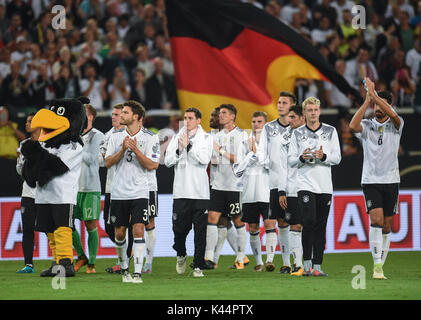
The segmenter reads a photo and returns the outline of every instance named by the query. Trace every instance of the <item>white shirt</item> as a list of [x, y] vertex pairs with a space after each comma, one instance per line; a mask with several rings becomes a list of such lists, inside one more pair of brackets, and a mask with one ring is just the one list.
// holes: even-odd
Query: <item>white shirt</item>
[[352, 106], [352, 101], [337, 88], [337, 86], [328, 81], [323, 81], [325, 90], [330, 91], [330, 95], [333, 106], [340, 106], [344, 107], [349, 108]]
[[294, 7], [290, 5], [287, 5], [283, 7], [281, 13], [281, 20], [288, 22], [286, 23], [291, 23], [293, 14], [300, 11], [300, 8], [298, 7]]
[[[120, 89], [117, 89], [115, 93], [115, 94], [114, 98], [110, 100], [110, 105], [113, 106], [117, 104], [124, 103], [127, 99], [124, 98]], [[110, 93], [113, 91], [114, 87], [113, 83], [108, 86], [108, 93]], [[131, 89], [129, 85], [125, 85], [125, 88], [130, 94], [131, 90]]]
[[[211, 163], [209, 171], [210, 182], [210, 186], [212, 186], [212, 184], [215, 174], [216, 170], [216, 166], [211, 164], [213, 163], [217, 163], [218, 159], [218, 154], [215, 152], [213, 152], [211, 160]], [[213, 129], [208, 133], [214, 137], [220, 131], [217, 129]]]
[[346, 0], [344, 4], [342, 5], [338, 4], [336, 1], [332, 1], [330, 4], [330, 6], [334, 8], [337, 12], [337, 23], [339, 24], [343, 23], [342, 12], [344, 9], [350, 10], [351, 14], [355, 15], [352, 12], [352, 8], [355, 4], [352, 1]]
[[265, 124], [265, 125], [260, 138], [260, 146], [258, 152], [262, 154], [258, 155], [259, 159], [263, 160], [265, 166], [269, 171], [269, 178], [270, 176], [269, 185], [271, 190], [278, 188], [279, 179], [282, 177], [286, 177], [286, 171], [287, 156], [284, 152], [284, 147], [289, 144], [291, 135], [289, 129], [289, 125], [283, 126], [277, 119]]
[[[260, 202], [269, 203], [270, 198], [269, 179], [269, 170], [265, 168], [262, 161], [259, 162], [257, 154], [259, 154], [256, 150], [256, 154], [249, 150], [248, 143], [246, 140], [241, 145], [242, 150], [238, 151], [241, 153], [247, 153], [246, 157], [239, 163], [234, 164], [234, 172], [238, 177], [242, 177], [243, 179], [242, 203], [253, 203]], [[257, 150], [260, 144], [256, 141], [256, 148]], [[253, 136], [252, 132], [249, 137]]]
[[[127, 149], [119, 162], [114, 165], [116, 167], [111, 189], [111, 200], [130, 200], [143, 198], [145, 199], [149, 199], [148, 170], [141, 165], [133, 151]], [[154, 162], [158, 162], [159, 158], [159, 147], [155, 149], [155, 140], [150, 132], [143, 127], [138, 133], [131, 137], [126, 130], [111, 135], [107, 147], [105, 158], [115, 154], [121, 150], [123, 142], [126, 136], [128, 136], [132, 139], [136, 138], [137, 142], [137, 146], [142, 153], [143, 154]]]
[[101, 185], [99, 172], [100, 160], [100, 146], [104, 140], [104, 134], [98, 130], [93, 127], [90, 131], [82, 135], [82, 140], [84, 144], [83, 149], [83, 159], [80, 177], [79, 178], [79, 192], [101, 192]]
[[[101, 94], [101, 82], [99, 81], [94, 81], [94, 84], [92, 89], [87, 97], [90, 99], [90, 104], [95, 107], [98, 111], [103, 109], [103, 102]], [[80, 88], [81, 92], [83, 92], [87, 90], [90, 86], [90, 82], [86, 79], [82, 79], [81, 81], [80, 79]]]
[[[20, 151], [23, 143], [32, 138], [28, 138], [20, 142], [20, 143], [19, 147], [17, 151], [19, 155], [17, 159], [16, 169], [18, 174], [22, 177], [22, 170], [24, 163], [25, 159], [23, 155]], [[23, 184], [21, 197], [26, 197], [30, 198], [35, 199], [35, 196], [36, 188], [31, 188], [24, 180]]]
[[356, 134], [362, 143], [364, 155], [362, 176], [361, 180], [361, 184], [381, 184], [400, 183], [398, 153], [404, 122], [402, 117], [399, 117], [401, 121], [401, 125], [398, 131], [389, 119], [383, 123], [379, 123], [375, 118], [369, 119], [363, 119], [361, 123], [363, 129], [361, 133]]
[[79, 187], [78, 183], [82, 165], [83, 149], [79, 143], [71, 143], [62, 145], [58, 148], [48, 148], [44, 147], [44, 142], [40, 145], [50, 153], [60, 158], [69, 169], [70, 170], [62, 175], [54, 177], [54, 178], [42, 187], [37, 183], [35, 199], [35, 204], [76, 204], [77, 195]]
[[414, 47], [407, 52], [406, 59], [406, 64], [410, 67], [412, 80], [418, 83], [418, 77], [419, 65], [421, 61], [421, 53], [419, 53]]
[[331, 29], [325, 30], [317, 29], [318, 28], [311, 30], [311, 38], [313, 42], [321, 43], [325, 43], [328, 36], [330, 36], [333, 32], [333, 30]]
[[[296, 179], [297, 191], [309, 191], [318, 194], [333, 194], [333, 189], [331, 171], [331, 166], [339, 164], [341, 160], [341, 154], [339, 141], [336, 129], [332, 126], [322, 123], [316, 131], [311, 130], [305, 124], [292, 132], [291, 141], [289, 145], [288, 158], [288, 165], [297, 168]], [[303, 163], [300, 158], [304, 150], [308, 148], [312, 151], [319, 149], [321, 145], [327, 158], [323, 161], [316, 159], [307, 160]]]
[[[212, 189], [223, 191], [233, 191], [237, 192], [242, 191], [242, 179], [237, 177], [234, 173], [233, 169], [233, 165], [230, 160], [213, 150], [213, 156], [217, 158], [217, 163], [212, 183]], [[240, 162], [246, 155], [239, 152], [240, 146], [243, 142], [248, 140], [248, 133], [242, 129], [236, 127], [229, 132], [225, 129], [218, 132], [214, 137], [215, 142], [227, 152], [237, 156], [236, 162]]]
[[180, 130], [171, 140], [166, 151], [165, 164], [168, 167], [174, 167], [173, 199], [194, 199], [209, 200], [210, 196], [209, 187], [209, 179], [207, 173], [207, 167], [211, 159], [213, 147], [213, 137], [204, 131], [200, 124], [195, 135], [189, 138], [190, 147], [188, 152], [186, 147], [177, 154], [180, 133], [185, 131], [185, 129]]

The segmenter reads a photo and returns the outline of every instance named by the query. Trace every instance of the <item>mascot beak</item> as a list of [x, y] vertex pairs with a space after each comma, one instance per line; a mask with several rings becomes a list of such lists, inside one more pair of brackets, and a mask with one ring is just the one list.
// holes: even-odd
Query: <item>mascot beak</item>
[[39, 141], [43, 142], [48, 140], [60, 134], [69, 129], [70, 125], [69, 121], [66, 117], [57, 115], [56, 113], [47, 109], [40, 109], [33, 118], [31, 124], [31, 128], [41, 128], [40, 136]]

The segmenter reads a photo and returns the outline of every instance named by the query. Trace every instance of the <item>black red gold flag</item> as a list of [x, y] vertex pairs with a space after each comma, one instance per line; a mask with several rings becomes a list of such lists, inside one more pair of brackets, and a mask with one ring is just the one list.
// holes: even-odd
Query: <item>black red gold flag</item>
[[[299, 78], [329, 80], [346, 94], [358, 95], [358, 92], [350, 87], [344, 78], [338, 74], [311, 43], [279, 20], [251, 4], [243, 3], [238, 0], [166, 0], [166, 12], [176, 80], [177, 92], [180, 106], [184, 110], [189, 107], [197, 107], [202, 111], [203, 119], [208, 119], [213, 109], [223, 103], [231, 103], [238, 108], [237, 125], [244, 128], [250, 128], [251, 116], [254, 111], [266, 111], [271, 119], [278, 118], [276, 106], [280, 90], [293, 92], [295, 80]], [[206, 120], [203, 127], [208, 128]]]

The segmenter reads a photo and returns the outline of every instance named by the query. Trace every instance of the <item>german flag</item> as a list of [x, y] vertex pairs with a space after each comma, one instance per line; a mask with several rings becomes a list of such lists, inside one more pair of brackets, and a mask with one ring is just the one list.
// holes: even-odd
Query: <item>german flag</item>
[[[276, 105], [280, 91], [293, 91], [296, 78], [329, 80], [337, 85], [342, 92], [358, 96], [358, 92], [350, 87], [344, 78], [334, 71], [330, 65], [311, 43], [279, 20], [251, 4], [243, 3], [238, 0], [166, 0], [166, 11], [175, 72], [177, 91], [180, 106], [184, 110], [189, 107], [196, 107], [201, 110], [204, 119], [208, 119], [213, 109], [223, 103], [231, 103], [238, 108], [237, 125], [243, 128], [249, 128], [251, 124], [251, 116], [254, 111], [266, 111], [271, 119], [278, 118]], [[207, 121], [203, 121], [203, 127], [208, 127]]]

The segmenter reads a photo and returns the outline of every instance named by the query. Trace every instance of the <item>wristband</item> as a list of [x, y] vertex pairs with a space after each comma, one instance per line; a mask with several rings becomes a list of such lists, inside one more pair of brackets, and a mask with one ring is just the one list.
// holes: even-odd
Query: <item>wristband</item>
[[222, 157], [224, 155], [226, 151], [223, 149], [221, 148], [223, 147], [221, 147], [218, 152], [219, 152], [219, 153]]

